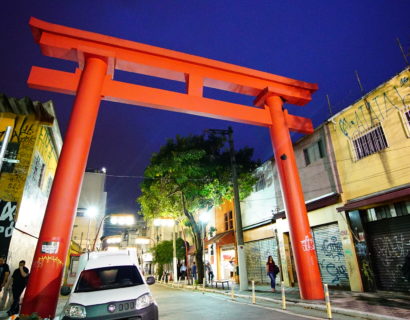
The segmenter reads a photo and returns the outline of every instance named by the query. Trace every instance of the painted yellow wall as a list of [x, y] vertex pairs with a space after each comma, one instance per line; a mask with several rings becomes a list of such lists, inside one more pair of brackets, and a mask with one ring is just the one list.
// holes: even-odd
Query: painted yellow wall
[[[409, 174], [410, 127], [404, 121], [403, 112], [408, 111], [410, 106], [410, 71], [407, 69], [374, 90], [360, 100], [333, 117], [333, 123], [328, 124], [329, 130], [334, 148], [337, 167], [343, 192], [344, 201], [356, 198], [409, 183]], [[353, 156], [354, 152], [351, 145], [351, 138], [356, 134], [364, 131], [377, 123], [381, 123], [388, 141], [388, 148], [359, 160], [355, 161]]]
[[[15, 115], [15, 121], [13, 129], [12, 138], [9, 142], [19, 143], [19, 149], [17, 157], [19, 163], [15, 164], [15, 170], [11, 173], [3, 172], [0, 181], [0, 200], [17, 202], [19, 206], [27, 176], [30, 166], [37, 133], [39, 126], [38, 122], [35, 120], [33, 115], [27, 116]], [[2, 118], [1, 123], [8, 118]]]
[[253, 241], [266, 239], [274, 237], [274, 228], [272, 224], [270, 224], [261, 227], [245, 231], [244, 231], [243, 235], [244, 239], [244, 242], [248, 242]]

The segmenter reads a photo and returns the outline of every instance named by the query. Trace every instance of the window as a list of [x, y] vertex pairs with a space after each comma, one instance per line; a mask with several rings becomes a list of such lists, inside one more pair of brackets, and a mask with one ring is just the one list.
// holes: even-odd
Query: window
[[36, 154], [33, 161], [32, 170], [32, 179], [35, 184], [40, 188], [43, 181], [43, 177], [45, 172], [45, 164], [39, 154]]
[[409, 109], [401, 112], [400, 113], [402, 120], [402, 121], [404, 125], [407, 136], [408, 137], [410, 138], [410, 109]]
[[257, 176], [258, 180], [255, 185], [255, 192], [261, 191], [261, 190], [265, 189], [266, 185], [266, 182], [264, 174], [262, 173]]
[[228, 231], [233, 229], [233, 216], [232, 211], [228, 211], [230, 212], [224, 214], [224, 217], [225, 231]]
[[401, 216], [405, 215], [410, 214], [410, 201], [405, 201], [403, 202], [399, 202], [394, 204], [395, 209], [397, 216]]
[[310, 145], [310, 146], [303, 150], [306, 166], [322, 158], [325, 156], [323, 144], [322, 140], [318, 140], [318, 141]]
[[388, 147], [387, 141], [381, 124], [378, 124], [367, 132], [357, 137], [352, 139], [353, 146], [355, 154], [356, 160], [359, 160], [370, 155], [378, 152]]

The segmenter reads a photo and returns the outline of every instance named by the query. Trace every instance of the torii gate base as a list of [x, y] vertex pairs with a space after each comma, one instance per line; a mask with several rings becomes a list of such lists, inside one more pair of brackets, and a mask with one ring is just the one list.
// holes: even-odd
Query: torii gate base
[[[290, 115], [283, 108], [283, 101], [299, 105], [303, 105], [310, 101], [312, 93], [317, 89], [316, 85], [176, 52], [52, 24], [31, 18], [30, 23], [34, 37], [41, 46], [43, 53], [49, 56], [78, 62], [82, 70], [77, 69], [75, 74], [41, 68], [33, 67], [28, 82], [31, 87], [77, 95], [75, 101], [34, 257], [31, 274], [24, 299], [21, 314], [36, 312], [41, 316], [50, 318], [54, 316], [80, 190], [81, 183], [86, 165], [101, 98], [108, 100], [252, 124], [265, 126], [269, 128], [283, 192], [299, 283], [301, 298], [311, 300], [323, 299], [324, 295], [319, 269], [290, 137], [289, 130], [305, 133], [313, 132], [311, 120]], [[123, 70], [185, 82], [188, 93], [184, 94], [119, 82], [111, 79], [115, 69]], [[255, 104], [257, 108], [204, 98], [202, 94], [204, 86], [256, 96]]]

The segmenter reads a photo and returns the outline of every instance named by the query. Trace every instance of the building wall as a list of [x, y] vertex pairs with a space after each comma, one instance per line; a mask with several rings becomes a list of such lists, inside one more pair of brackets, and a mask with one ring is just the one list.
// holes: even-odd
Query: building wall
[[[85, 172], [82, 183], [77, 211], [77, 215], [74, 222], [72, 238], [75, 241], [85, 250], [88, 245], [91, 249], [97, 236], [96, 247], [98, 247], [99, 238], [102, 234], [102, 226], [100, 230], [101, 223], [106, 213], [106, 202], [107, 194], [105, 191], [105, 186], [106, 176], [105, 172], [98, 170]], [[94, 208], [96, 213], [92, 218], [87, 215], [87, 209]]]
[[[241, 201], [242, 224], [244, 228], [272, 219], [273, 213], [278, 209], [278, 202], [282, 201], [276, 197], [275, 188], [274, 172], [271, 159], [262, 164], [255, 172], [255, 174], [259, 179], [252, 193], [246, 198]], [[275, 183], [278, 183], [277, 179]]]
[[[343, 196], [345, 201], [409, 183], [408, 166], [408, 157], [410, 145], [410, 136], [409, 125], [405, 123], [403, 112], [409, 110], [410, 100], [410, 71], [407, 69], [374, 90], [332, 118], [328, 125], [334, 147], [337, 166], [343, 190]], [[388, 148], [359, 160], [355, 160], [352, 144], [352, 140], [356, 135], [373, 127], [378, 123], [382, 125], [388, 144]]]
[[[1, 238], [0, 245], [3, 254], [7, 254], [7, 261], [12, 271], [16, 269], [20, 260], [24, 260], [30, 269], [32, 261], [54, 176], [62, 144], [61, 136], [53, 107], [52, 102], [41, 103], [32, 101], [27, 98], [20, 99], [10, 98], [0, 94], [0, 131], [4, 131], [5, 127], [10, 124], [13, 128], [12, 135], [7, 148], [6, 158], [19, 160], [19, 163], [11, 164], [4, 163], [0, 178], [0, 205], [5, 208], [4, 204], [10, 203], [8, 212], [13, 213], [1, 222], [9, 224], [6, 228], [0, 228], [0, 237], [4, 236], [3, 230], [7, 232], [8, 239]], [[2, 210], [2, 214], [6, 211]]]
[[[340, 207], [341, 203], [309, 212], [308, 215], [309, 221], [311, 228], [337, 223], [339, 234], [341, 240], [343, 252], [340, 252], [340, 246], [330, 246], [329, 250], [335, 252], [330, 252], [331, 256], [343, 254], [346, 262], [346, 271], [349, 279], [350, 289], [353, 291], [363, 291], [359, 268], [358, 265], [355, 252], [355, 248], [349, 227], [346, 218], [343, 214], [337, 212], [337, 207]], [[285, 285], [291, 286], [296, 282], [294, 266], [292, 265], [290, 240], [289, 239], [289, 226], [287, 218], [277, 220], [275, 226], [278, 237], [280, 255], [281, 257], [281, 267], [283, 280], [285, 281]], [[334, 234], [329, 234], [327, 241], [330, 243]]]

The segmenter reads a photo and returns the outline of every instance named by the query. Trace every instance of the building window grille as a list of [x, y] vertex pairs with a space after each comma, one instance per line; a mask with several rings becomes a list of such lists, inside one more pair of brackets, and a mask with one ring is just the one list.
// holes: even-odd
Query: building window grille
[[387, 139], [386, 138], [381, 124], [379, 124], [375, 127], [374, 127], [365, 133], [352, 139], [352, 142], [356, 160], [359, 160], [370, 155], [378, 152], [388, 147]]
[[230, 212], [224, 214], [224, 217], [225, 231], [228, 231], [233, 229], [233, 216], [232, 211], [228, 211]]
[[397, 216], [401, 216], [410, 214], [410, 201], [402, 201], [404, 202], [399, 202], [394, 204], [395, 209]]
[[324, 158], [325, 155], [324, 148], [322, 140], [319, 140], [309, 146], [305, 149], [303, 150], [306, 166], [322, 158]]
[[408, 107], [408, 109], [401, 112], [400, 111], [401, 116], [405, 129], [408, 138], [409, 137], [410, 139], [410, 110]]

